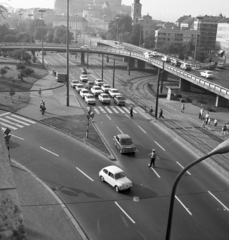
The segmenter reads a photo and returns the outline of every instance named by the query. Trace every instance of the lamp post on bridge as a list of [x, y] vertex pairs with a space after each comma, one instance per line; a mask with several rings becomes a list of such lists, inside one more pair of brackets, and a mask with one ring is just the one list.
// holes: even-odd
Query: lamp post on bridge
[[31, 23], [31, 19], [33, 15], [34, 14], [28, 14], [28, 15], [30, 19], [30, 43], [32, 43], [32, 32]]
[[141, 34], [143, 26], [142, 28], [141, 23], [141, 22], [145, 21], [143, 20], [145, 19], [141, 18], [139, 19], [138, 19], [140, 27], [140, 31], [139, 40], [139, 48], [141, 45]]
[[119, 32], [118, 24], [118, 20], [121, 18], [117, 17], [116, 16], [117, 29], [117, 34], [116, 41], [118, 41], [118, 30]]
[[[23, 14], [24, 13], [20, 13], [18, 14], [20, 19], [19, 24], [19, 30], [21, 33], [21, 18]], [[22, 61], [22, 50], [21, 48], [20, 57], [20, 61]]]
[[66, 32], [67, 30], [66, 35], [66, 49], [67, 57], [66, 61], [67, 59], [67, 64], [66, 68], [67, 72], [66, 80], [67, 94], [66, 105], [69, 106], [69, 0], [67, 0], [67, 27]]
[[41, 38], [42, 42], [42, 64], [44, 67], [44, 60], [43, 45], [43, 15], [45, 11], [46, 13], [46, 10], [44, 9], [40, 9], [38, 10], [41, 14], [42, 26], [41, 32], [41, 36], [42, 40]]

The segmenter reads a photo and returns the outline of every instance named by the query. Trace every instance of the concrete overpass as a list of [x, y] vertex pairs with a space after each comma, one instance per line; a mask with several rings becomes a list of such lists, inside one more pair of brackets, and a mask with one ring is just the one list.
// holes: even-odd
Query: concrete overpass
[[[163, 67], [163, 61], [156, 59], [149, 59], [145, 58], [143, 54], [147, 49], [142, 48], [129, 44], [123, 43], [124, 49], [120, 49], [120, 45], [115, 44], [113, 41], [102, 41], [102, 40], [97, 43], [99, 45], [96, 47], [82, 48], [76, 45], [69, 45], [69, 52], [79, 52], [81, 55], [81, 61], [84, 65], [85, 61], [85, 53], [111, 55], [124, 57], [124, 58], [127, 63], [127, 69], [133, 69], [135, 65], [135, 58], [137, 61], [137, 70], [144, 69], [146, 63], [150, 64], [162, 69]], [[214, 93], [216, 97], [215, 106], [229, 106], [229, 89], [204, 79], [205, 78], [198, 77], [193, 74], [189, 72], [184, 71], [179, 68], [170, 65], [165, 63], [164, 68], [165, 71], [177, 76], [180, 78], [180, 89], [186, 91], [190, 91], [192, 86], [197, 86], [210, 92]], [[0, 46], [1, 51], [10, 51], [23, 48], [33, 52], [41, 51], [41, 45], [35, 44], [25, 43], [27, 44], [19, 43], [2, 43]], [[43, 47], [44, 51], [49, 51], [66, 52], [66, 45], [60, 44], [49, 44], [45, 43]], [[124, 50], [127, 45], [129, 50]], [[107, 47], [100, 47], [105, 46]]]

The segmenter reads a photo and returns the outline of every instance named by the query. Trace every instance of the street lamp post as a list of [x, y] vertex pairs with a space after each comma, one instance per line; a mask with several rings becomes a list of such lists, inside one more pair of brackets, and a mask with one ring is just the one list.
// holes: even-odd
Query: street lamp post
[[46, 13], [46, 10], [44, 9], [39, 9], [38, 11], [41, 13], [42, 23], [41, 38], [42, 36], [42, 64], [44, 67], [44, 61], [43, 46], [43, 15], [45, 11]]
[[77, 42], [77, 17], [80, 16], [76, 14], [75, 16], [76, 18], [76, 23], [75, 36]]
[[32, 32], [31, 23], [31, 19], [33, 15], [34, 14], [28, 14], [28, 15], [30, 19], [30, 43], [32, 43]]
[[112, 85], [113, 89], [115, 86], [114, 82], [115, 84], [115, 55], [114, 57], [113, 70], [113, 81]]
[[138, 19], [140, 27], [140, 31], [139, 40], [139, 48], [141, 45], [141, 35], [142, 29], [141, 22], [145, 21], [143, 20], [145, 19], [141, 18], [139, 19]]
[[173, 185], [170, 199], [170, 203], [168, 221], [166, 233], [166, 240], [169, 240], [170, 238], [171, 229], [173, 212], [174, 202], [175, 198], [176, 188], [178, 184], [179, 181], [186, 171], [188, 171], [191, 167], [208, 158], [214, 155], [219, 154], [224, 154], [229, 152], [229, 139], [227, 139], [206, 155], [192, 162], [183, 169], [177, 176]]
[[67, 93], [66, 105], [69, 106], [69, 0], [67, 0], [67, 22], [66, 37], [66, 46], [67, 60], [66, 58], [67, 62], [67, 67], [66, 65], [67, 74], [66, 79], [67, 77], [66, 81]]
[[[21, 17], [23, 14], [24, 13], [20, 13], [18, 14], [20, 18], [19, 26], [19, 30], [21, 33]], [[19, 61], [22, 61], [22, 51], [21, 49], [20, 56], [21, 60]]]
[[118, 19], [121, 19], [118, 17], [116, 17], [117, 29], [117, 34], [116, 41], [118, 41], [118, 29], [119, 31], [118, 26]]
[[104, 54], [102, 54], [102, 77], [101, 75], [102, 79], [103, 81], [103, 77], [104, 65]]
[[198, 41], [199, 31], [199, 24], [201, 19], [202, 21], [203, 17], [199, 16], [195, 18], [198, 19], [197, 28], [197, 32], [195, 45], [194, 56], [194, 63], [196, 61], [196, 57], [198, 45]]

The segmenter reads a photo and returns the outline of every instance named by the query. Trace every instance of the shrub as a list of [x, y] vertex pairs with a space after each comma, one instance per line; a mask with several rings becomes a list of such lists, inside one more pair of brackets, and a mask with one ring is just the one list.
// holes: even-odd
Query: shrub
[[8, 66], [3, 67], [7, 70], [10, 70], [10, 67]]
[[17, 70], [22, 70], [26, 68], [27, 67], [23, 64], [20, 63], [16, 65]]
[[31, 68], [28, 67], [22, 71], [23, 74], [27, 76], [33, 74], [34, 72], [35, 71]]

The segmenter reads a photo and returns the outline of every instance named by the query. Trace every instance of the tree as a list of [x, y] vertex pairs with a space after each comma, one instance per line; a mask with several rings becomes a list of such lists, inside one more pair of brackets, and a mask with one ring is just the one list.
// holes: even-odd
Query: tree
[[[36, 28], [33, 35], [34, 37], [34, 39], [39, 40], [41, 41], [42, 39], [42, 26], [40, 26], [36, 27]], [[48, 30], [49, 29], [45, 26], [43, 26], [43, 37], [47, 34]]]
[[[53, 42], [56, 43], [66, 43], [66, 38], [67, 28], [64, 26], [59, 26], [54, 28], [53, 38]], [[68, 31], [69, 36], [68, 40], [69, 38], [69, 42], [74, 39], [73, 37], [73, 33], [72, 33]]]
[[155, 39], [154, 34], [151, 34], [147, 36], [144, 41], [145, 45], [145, 48], [151, 49], [155, 47]]
[[15, 94], [15, 90], [12, 88], [10, 88], [9, 95], [11, 96], [11, 100], [12, 102], [12, 98]]
[[5, 68], [1, 68], [0, 71], [1, 76], [2, 74], [2, 79], [7, 72], [8, 72]]
[[4, 13], [8, 13], [8, 11], [6, 7], [2, 5], [0, 5], [0, 12], [1, 16], [5, 19]]
[[4, 42], [17, 42], [17, 39], [15, 35], [9, 34], [7, 35], [5, 35], [3, 39]]
[[12, 52], [11, 52], [10, 56], [15, 59], [17, 59], [26, 63], [28, 64], [32, 63], [31, 62], [32, 57], [31, 56], [28, 52], [27, 53], [25, 49], [20, 49], [22, 50], [16, 50]]
[[133, 26], [133, 29], [128, 39], [128, 43], [135, 45], [137, 45], [138, 47], [139, 43], [140, 29], [140, 24], [137, 24]]

